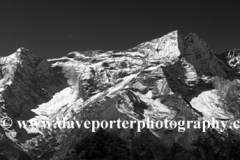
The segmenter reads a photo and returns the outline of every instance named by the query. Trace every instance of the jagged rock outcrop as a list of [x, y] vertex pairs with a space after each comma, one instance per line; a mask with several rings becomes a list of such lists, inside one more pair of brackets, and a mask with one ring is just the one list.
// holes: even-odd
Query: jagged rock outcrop
[[[213, 117], [231, 122], [239, 118], [239, 53], [239, 49], [219, 54], [214, 54], [206, 42], [196, 34], [189, 34], [184, 38], [176, 30], [162, 37], [142, 44], [124, 51], [100, 51], [70, 52], [66, 57], [44, 60], [22, 48], [10, 56], [0, 58], [0, 98], [2, 111], [0, 115], [12, 117], [15, 123], [17, 119], [47, 120], [54, 123], [65, 118], [69, 120], [119, 120], [140, 120], [147, 121], [148, 117], [151, 121], [164, 120], [209, 120]], [[23, 152], [33, 159], [50, 159], [54, 160], [83, 158], [90, 159], [98, 158], [139, 159], [146, 157], [150, 159], [175, 159], [204, 158], [214, 152], [213, 158], [229, 158], [230, 154], [221, 152], [228, 147], [224, 145], [217, 149], [211, 148], [207, 154], [206, 145], [213, 146], [224, 141], [234, 146], [233, 150], [237, 149], [239, 131], [234, 129], [223, 131], [211, 129], [204, 133], [197, 129], [188, 129], [184, 132], [180, 132], [176, 129], [144, 129], [141, 133], [137, 133], [136, 129], [119, 129], [115, 126], [111, 129], [100, 130], [96, 133], [91, 133], [91, 130], [85, 128], [63, 129], [57, 128], [20, 129], [15, 126], [8, 130], [1, 129], [1, 135], [7, 134], [6, 139], [19, 149], [12, 158], [17, 157]], [[111, 149], [125, 154], [112, 154]], [[2, 151], [3, 155], [9, 158], [9, 152]], [[86, 143], [93, 144], [93, 147], [88, 147]], [[232, 137], [236, 139], [236, 143], [231, 141]], [[235, 158], [239, 155], [234, 152]], [[212, 140], [208, 144], [207, 140]], [[161, 153], [166, 151], [166, 155]]]
[[[0, 114], [1, 118], [6, 116], [11, 117], [15, 126], [9, 130], [5, 130], [6, 138], [8, 138], [15, 142], [21, 149], [25, 150], [24, 144], [28, 146], [27, 149], [29, 149], [29, 144], [23, 143], [27, 140], [31, 140], [32, 136], [25, 131], [18, 128], [16, 124], [19, 119], [23, 120], [27, 120], [32, 118], [36, 116], [31, 110], [37, 108], [39, 104], [50, 101], [54, 94], [64, 89], [67, 85], [65, 78], [60, 74], [58, 74], [52, 69], [50, 64], [45, 60], [33, 54], [26, 49], [21, 48], [11, 55], [7, 57], [1, 57], [0, 62], [2, 77], [0, 84], [0, 102], [1, 112]], [[15, 156], [18, 157], [18, 154]], [[17, 152], [13, 152], [14, 154]]]

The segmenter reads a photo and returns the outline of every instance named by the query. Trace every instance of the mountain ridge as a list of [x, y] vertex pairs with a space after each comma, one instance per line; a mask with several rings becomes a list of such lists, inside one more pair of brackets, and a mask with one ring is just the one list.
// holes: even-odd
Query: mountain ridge
[[[100, 120], [116, 120], [120, 118], [124, 120], [141, 120], [145, 121], [148, 116], [152, 121], [168, 119], [173, 120], [210, 120], [214, 117], [231, 121], [238, 119], [240, 115], [239, 102], [239, 50], [237, 49], [218, 55], [214, 54], [207, 43], [203, 41], [201, 37], [195, 34], [189, 34], [184, 38], [176, 30], [159, 38], [140, 44], [133, 48], [123, 51], [89, 51], [89, 57], [86, 52], [72, 52], [61, 58], [44, 60], [23, 48], [18, 49], [15, 53], [7, 57], [0, 57], [0, 69], [2, 74], [0, 84], [1, 117], [8, 116], [15, 122], [20, 119], [49, 120], [54, 123], [64, 117], [68, 120], [79, 119]], [[33, 159], [48, 159], [57, 160], [67, 158], [74, 147], [75, 147], [89, 135], [94, 134], [85, 128], [68, 130], [64, 129], [49, 130], [45, 129], [20, 129], [15, 126], [9, 130], [0, 129], [2, 134], [7, 134], [5, 138], [12, 140], [15, 145], [21, 149], [11, 157], [8, 151], [2, 153], [10, 159], [17, 159], [23, 152]], [[192, 146], [194, 141], [200, 141], [199, 137], [209, 135], [212, 129], [205, 134], [193, 129], [180, 133], [175, 130], [148, 130], [138, 134], [132, 129], [121, 130], [115, 129], [106, 129], [107, 134], [117, 136], [124, 140], [135, 139], [137, 144], [142, 143], [150, 149], [154, 158], [159, 157], [158, 153], [153, 153], [154, 149], [147, 144], [150, 135], [150, 140], [153, 145], [168, 148], [176, 144], [180, 145], [185, 152], [193, 150]], [[220, 132], [220, 128], [215, 136], [225, 135], [228, 131]], [[91, 152], [84, 149], [78, 152], [90, 152], [84, 157], [90, 157]], [[238, 137], [238, 130], [230, 130]], [[133, 151], [129, 145], [125, 147]], [[143, 141], [138, 139], [143, 136]], [[222, 156], [220, 151], [216, 152]]]

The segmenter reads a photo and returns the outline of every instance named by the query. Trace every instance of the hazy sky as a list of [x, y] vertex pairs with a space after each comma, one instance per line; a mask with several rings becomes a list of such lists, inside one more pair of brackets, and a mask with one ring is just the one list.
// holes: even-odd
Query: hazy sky
[[139, 0], [134, 1], [130, 0], [34, 0], [0, 0], [0, 56], [5, 56], [10, 54], [20, 47], [24, 47], [45, 58], [61, 57], [74, 50], [100, 49], [105, 50], [122, 50], [134, 47], [138, 44], [153, 39], [158, 38], [169, 32], [175, 30], [179, 30], [184, 36], [188, 33], [197, 33], [210, 45], [214, 52], [220, 53], [226, 50], [236, 48], [240, 48], [240, 4], [239, 0], [218, 1], [202, 0]]

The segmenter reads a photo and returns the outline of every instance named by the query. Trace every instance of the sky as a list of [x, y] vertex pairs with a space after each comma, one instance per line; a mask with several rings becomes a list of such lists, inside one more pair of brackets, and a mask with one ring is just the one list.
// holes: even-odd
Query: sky
[[20, 47], [24, 47], [30, 50], [34, 53], [44, 58], [50, 58], [61, 57], [72, 51], [79, 51], [100, 49], [103, 50], [123, 50], [132, 48], [139, 44], [162, 36], [172, 31], [177, 30], [185, 36], [189, 33], [196, 33], [202, 37], [210, 46], [215, 53], [221, 53], [229, 49], [240, 48], [240, 4], [239, 0], [219, 0], [217, 1], [203, 0], [135, 0], [49, 0], [0, 0], [0, 57], [9, 55], [14, 52]]

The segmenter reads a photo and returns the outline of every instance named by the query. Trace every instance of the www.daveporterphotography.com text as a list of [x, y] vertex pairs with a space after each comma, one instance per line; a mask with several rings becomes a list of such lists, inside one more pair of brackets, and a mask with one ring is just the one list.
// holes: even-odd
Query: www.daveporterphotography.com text
[[114, 120], [108, 120], [110, 121], [104, 120], [100, 121], [96, 120], [80, 120], [82, 121], [74, 120], [66, 120], [64, 117], [62, 121], [58, 121], [54, 123], [53, 123], [49, 121], [29, 120], [28, 121], [20, 120], [17, 121], [17, 125], [21, 128], [39, 128], [58, 129], [56, 128], [63, 129], [69, 129], [80, 128], [84, 127], [86, 129], [91, 129], [92, 132], [96, 132], [98, 128], [109, 129], [113, 129], [115, 126], [119, 129], [131, 129], [135, 128], [137, 132], [141, 132], [141, 130], [145, 128], [148, 129], [177, 129], [178, 132], [185, 132], [187, 128], [188, 129], [200, 129], [203, 131], [201, 132], [206, 132], [206, 129], [211, 128], [219, 129], [222, 133], [225, 129], [229, 128], [232, 129], [232, 128], [239, 129], [240, 127], [240, 120], [237, 120], [232, 122], [221, 120], [216, 120], [213, 116], [210, 121], [208, 120], [177, 120], [179, 121], [173, 120], [168, 120], [168, 119], [153, 121], [148, 117], [144, 120], [120, 120], [122, 119]]

